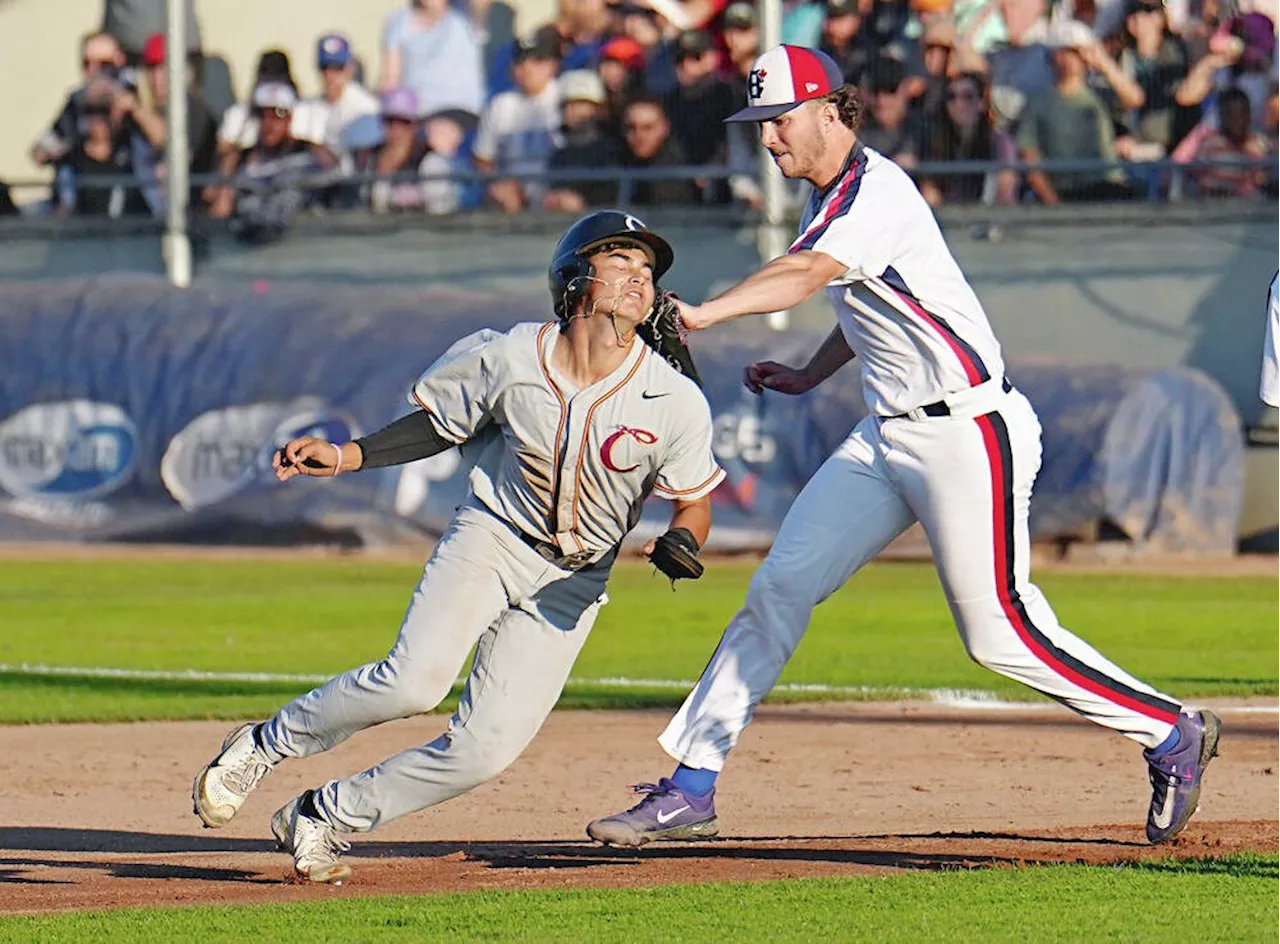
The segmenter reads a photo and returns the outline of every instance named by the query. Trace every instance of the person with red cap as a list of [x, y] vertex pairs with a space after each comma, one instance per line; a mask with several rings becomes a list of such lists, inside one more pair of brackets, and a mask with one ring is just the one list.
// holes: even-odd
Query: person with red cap
[[789, 510], [761, 567], [704, 672], [658, 741], [679, 765], [671, 777], [634, 788], [643, 796], [633, 808], [590, 822], [587, 835], [608, 845], [637, 846], [659, 839], [696, 839], [717, 835], [714, 788], [727, 757], [799, 644], [815, 607], [913, 523], [921, 523], [961, 638], [972, 659], [1143, 745], [1152, 791], [1145, 833], [1154, 844], [1179, 834], [1198, 807], [1203, 770], [1217, 752], [1221, 721], [1208, 710], [1192, 711], [1133, 677], [1063, 627], [1030, 576], [1028, 510], [1041, 455], [1040, 426], [1031, 404], [1005, 377], [1000, 347], [979, 301], [951, 255], [931, 210], [905, 170], [858, 140], [860, 103], [831, 58], [813, 49], [782, 44], [758, 57], [749, 78], [748, 105], [727, 120], [758, 122], [761, 142], [783, 175], [813, 185], [790, 250], [709, 302], [679, 305], [686, 328], [700, 330], [747, 315], [785, 310], [824, 290], [835, 309], [837, 325], [805, 366], [796, 368], [765, 360], [746, 367], [745, 384], [753, 393], [805, 394], [857, 356], [868, 413], [807, 483]]
[[[140, 57], [142, 72], [151, 107], [140, 105], [131, 113], [152, 146], [152, 153], [139, 156], [139, 172], [146, 177], [148, 168], [155, 168], [163, 176], [164, 149], [167, 137], [167, 118], [170, 95], [168, 85], [166, 36], [162, 32], [149, 36], [143, 46]], [[186, 93], [188, 160], [191, 173], [206, 174], [215, 170], [217, 123], [195, 86], [195, 69], [188, 63], [186, 69]], [[149, 192], [148, 200], [157, 210], [162, 203], [156, 192]], [[198, 199], [200, 189], [192, 191], [193, 199]]]

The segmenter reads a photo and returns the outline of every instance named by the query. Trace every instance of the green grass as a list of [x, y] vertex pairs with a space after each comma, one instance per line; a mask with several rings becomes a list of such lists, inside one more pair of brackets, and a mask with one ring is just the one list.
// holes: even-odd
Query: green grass
[[752, 941], [1007, 942], [1276, 941], [1277, 858], [1242, 855], [1219, 859], [1109, 867], [1063, 866], [904, 874], [881, 877], [673, 886], [639, 890], [600, 890], [489, 892], [421, 897], [347, 899], [310, 904], [102, 912], [16, 918], [0, 921], [0, 941], [44, 942], [117, 941], [340, 941], [344, 940], [553, 941]]
[[[350, 560], [146, 561], [119, 560], [7, 562], [0, 569], [1, 663], [226, 672], [329, 674], [382, 657], [393, 638], [420, 569], [409, 565]], [[1277, 693], [1276, 580], [1265, 578], [1168, 578], [1132, 575], [1106, 576], [1055, 573], [1039, 581], [1063, 622], [1117, 663], [1160, 689], [1183, 698]], [[1029, 698], [1029, 691], [971, 663], [965, 655], [931, 566], [883, 563], [869, 567], [817, 610], [808, 635], [784, 674], [783, 682], [896, 689], [948, 688], [990, 690], [1004, 697]], [[645, 566], [621, 565], [610, 584], [611, 599], [573, 672], [579, 678], [693, 679], [702, 670], [725, 624], [741, 603], [754, 562], [715, 563], [703, 580], [674, 592]], [[104, 720], [260, 716], [309, 686], [302, 683], [249, 683], [46, 678], [0, 673], [0, 721]], [[631, 691], [571, 685], [565, 706], [671, 706], [684, 696], [679, 689]]]

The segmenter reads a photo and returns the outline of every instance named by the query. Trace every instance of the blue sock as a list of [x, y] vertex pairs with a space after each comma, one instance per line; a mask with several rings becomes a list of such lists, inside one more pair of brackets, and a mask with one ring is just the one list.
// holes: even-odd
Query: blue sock
[[707, 769], [693, 768], [680, 764], [670, 779], [681, 791], [696, 797], [701, 797], [710, 793], [713, 789], [719, 772]]
[[1163, 742], [1152, 750], [1152, 755], [1161, 755], [1170, 751], [1177, 747], [1180, 742], [1180, 734], [1176, 724]]

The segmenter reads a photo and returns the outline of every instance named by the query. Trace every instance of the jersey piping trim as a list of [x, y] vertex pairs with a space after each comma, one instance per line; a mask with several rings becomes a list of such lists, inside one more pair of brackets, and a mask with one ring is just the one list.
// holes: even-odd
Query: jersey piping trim
[[678, 498], [691, 495], [702, 497], [702, 493], [712, 490], [725, 476], [723, 468], [717, 467], [709, 478], [695, 487], [687, 489], [671, 489], [663, 487], [655, 483], [653, 487], [653, 492]]
[[858, 194], [861, 184], [862, 177], [867, 165], [867, 153], [860, 145], [856, 145], [850, 170], [846, 172], [845, 178], [827, 204], [827, 208], [820, 221], [816, 225], [811, 223], [810, 229], [801, 236], [789, 249], [789, 253], [812, 250], [817, 242], [836, 219], [848, 213]]
[[641, 343], [641, 352], [630, 370], [622, 380], [593, 403], [588, 410], [584, 425], [584, 431], [574, 474], [574, 492], [571, 521], [569, 531], [578, 542], [576, 532], [578, 517], [577, 512], [581, 469], [586, 455], [588, 441], [591, 431], [591, 424], [594, 413], [599, 406], [620, 391], [636, 374], [648, 355], [650, 348], [637, 340], [635, 343]]
[[559, 420], [553, 446], [552, 466], [551, 500], [549, 514], [550, 534], [559, 533], [557, 511], [561, 476], [560, 453], [567, 416], [567, 405], [566, 400], [551, 376], [544, 359], [544, 339], [549, 330], [556, 326], [556, 322], [548, 322], [540, 330], [536, 338], [536, 355], [540, 369], [548, 385], [556, 396], [559, 403]]
[[[884, 315], [892, 312], [911, 321], [912, 316], [941, 340], [957, 359], [969, 385], [975, 386], [990, 379], [990, 375], [976, 351], [956, 333], [944, 319], [927, 310], [906, 290], [899, 277], [891, 268], [885, 272], [900, 284], [896, 285], [883, 276], [849, 284], [848, 290], [853, 299], [863, 306]], [[888, 306], [889, 312], [876, 306], [876, 302]]]
[[466, 441], [465, 439], [457, 439], [441, 428], [442, 424], [434, 411], [422, 400], [417, 391], [416, 387], [410, 391], [412, 397], [422, 410], [427, 413], [440, 436], [456, 445], [458, 445]]

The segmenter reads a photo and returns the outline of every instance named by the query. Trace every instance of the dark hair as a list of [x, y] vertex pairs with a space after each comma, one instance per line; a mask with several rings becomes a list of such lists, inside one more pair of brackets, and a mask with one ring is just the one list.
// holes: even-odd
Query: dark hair
[[663, 102], [662, 98], [655, 94], [647, 91], [641, 91], [634, 95], [624, 104], [622, 109], [624, 112], [636, 105], [650, 105], [656, 108], [662, 113], [663, 117], [669, 121], [669, 117]]
[[1227, 106], [1233, 103], [1243, 104], [1252, 114], [1252, 104], [1246, 92], [1237, 86], [1231, 86], [1220, 93], [1218, 101], [1218, 105], [1219, 113], [1225, 110]]
[[269, 49], [261, 53], [257, 64], [255, 84], [260, 84], [266, 81], [274, 80], [281, 81], [289, 85], [297, 92], [297, 86], [292, 76], [290, 61], [286, 52], [278, 49]]
[[838, 109], [840, 121], [851, 131], [857, 131], [861, 123], [863, 108], [855, 86], [845, 84], [834, 90], [824, 98], [824, 102], [835, 105]]
[[[925, 161], [940, 162], [959, 160], [993, 160], [996, 156], [993, 140], [993, 130], [985, 77], [979, 73], [965, 72], [948, 79], [947, 88], [961, 81], [973, 84], [977, 89], [981, 106], [973, 138], [965, 140], [947, 110], [944, 101], [930, 117], [931, 129], [924, 155]], [[985, 186], [985, 175], [978, 173], [935, 177], [931, 180], [943, 193], [947, 201], [976, 202], [980, 200]]]
[[927, 153], [929, 159], [936, 161], [963, 160], [989, 160], [993, 158], [991, 137], [992, 126], [988, 98], [988, 87], [984, 75], [974, 72], [962, 72], [947, 81], [947, 88], [958, 82], [968, 82], [976, 87], [981, 105], [976, 132], [967, 147], [945, 106], [945, 101], [933, 117], [933, 128]]

